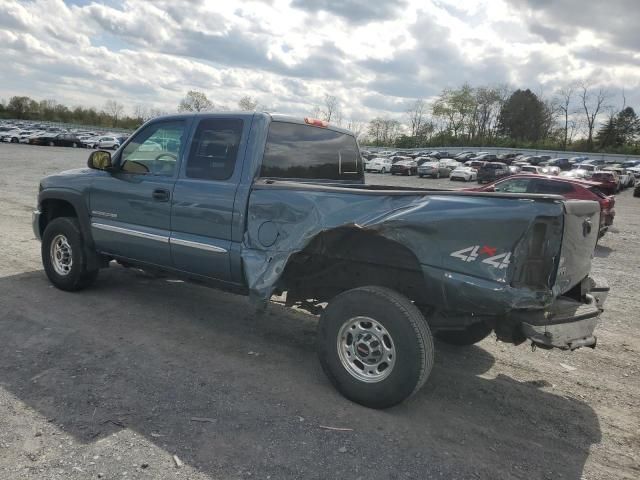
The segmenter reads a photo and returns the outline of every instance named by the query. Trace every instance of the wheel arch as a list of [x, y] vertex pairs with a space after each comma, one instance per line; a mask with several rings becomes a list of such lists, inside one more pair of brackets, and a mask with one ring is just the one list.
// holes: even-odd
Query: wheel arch
[[426, 280], [417, 257], [408, 247], [397, 241], [388, 238], [375, 231], [363, 229], [355, 226], [340, 227], [317, 234], [304, 249], [290, 257], [277, 284], [277, 291], [287, 291], [287, 303], [314, 298], [320, 301], [328, 301], [336, 295], [354, 288], [373, 285], [390, 288], [404, 295], [418, 304], [428, 305]]
[[41, 192], [38, 199], [40, 214], [38, 227], [41, 238], [49, 222], [56, 218], [63, 217], [72, 217], [77, 218], [80, 227], [89, 266], [97, 268], [103, 263], [95, 250], [90, 224], [90, 216], [87, 208], [80, 193], [71, 190], [63, 189], [46, 189]]

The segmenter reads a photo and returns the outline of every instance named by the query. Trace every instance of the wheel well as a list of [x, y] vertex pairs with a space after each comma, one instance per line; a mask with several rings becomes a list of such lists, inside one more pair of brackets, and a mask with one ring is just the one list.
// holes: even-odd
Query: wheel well
[[278, 284], [278, 290], [287, 292], [287, 304], [312, 299], [325, 303], [339, 293], [356, 287], [372, 285], [387, 287], [403, 294], [418, 304], [427, 304], [425, 279], [418, 260], [412, 251], [400, 243], [382, 236], [376, 232], [354, 227], [343, 227], [318, 234], [305, 249], [290, 258]]
[[40, 234], [42, 235], [48, 223], [54, 219], [60, 217], [78, 217], [77, 213], [72, 204], [67, 201], [58, 199], [47, 199], [42, 202], [41, 209], [42, 214], [40, 218]]

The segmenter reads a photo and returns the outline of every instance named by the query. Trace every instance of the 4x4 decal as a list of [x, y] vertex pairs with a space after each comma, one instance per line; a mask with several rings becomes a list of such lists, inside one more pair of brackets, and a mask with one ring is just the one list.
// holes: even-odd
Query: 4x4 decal
[[510, 262], [511, 252], [501, 253], [496, 255], [497, 248], [475, 245], [451, 253], [450, 256], [466, 262], [474, 262], [482, 255], [488, 255], [488, 258], [482, 259], [482, 263], [487, 264], [495, 268], [502, 269], [507, 268]]

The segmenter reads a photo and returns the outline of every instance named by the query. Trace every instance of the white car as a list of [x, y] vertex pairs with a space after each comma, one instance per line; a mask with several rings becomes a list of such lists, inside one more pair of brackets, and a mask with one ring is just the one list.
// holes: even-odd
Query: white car
[[477, 171], [470, 167], [465, 166], [461, 166], [456, 168], [451, 172], [450, 177], [451, 181], [457, 180], [461, 180], [467, 182], [472, 181], [477, 179]]
[[120, 143], [117, 138], [110, 136], [103, 136], [99, 137], [94, 145], [94, 148], [99, 149], [111, 149], [115, 150], [120, 147]]
[[23, 132], [19, 129], [14, 129], [16, 130], [11, 130], [0, 134], [0, 139], [4, 142], [13, 143], [17, 143], [19, 142], [20, 134]]
[[464, 165], [460, 162], [450, 158], [444, 158], [439, 161], [440, 165], [448, 168], [452, 171]]
[[545, 167], [529, 165], [523, 165], [521, 169], [521, 173], [534, 174], [538, 174], [543, 175], [547, 173], [544, 170]]
[[555, 166], [543, 166], [542, 168], [542, 172], [547, 175], [554, 175], [556, 176], [560, 174], [561, 170], [559, 167]]
[[370, 159], [366, 166], [366, 172], [375, 172], [384, 174], [391, 170], [392, 162], [391, 158], [381, 157]]

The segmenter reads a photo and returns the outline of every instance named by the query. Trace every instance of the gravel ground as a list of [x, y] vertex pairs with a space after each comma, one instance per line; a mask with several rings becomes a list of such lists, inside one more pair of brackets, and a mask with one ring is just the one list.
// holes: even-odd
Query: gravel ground
[[[600, 241], [593, 270], [610, 281], [611, 291], [598, 333], [598, 348], [570, 353], [510, 346], [487, 339], [472, 348], [455, 348], [437, 344], [436, 365], [427, 385], [410, 401], [387, 411], [372, 411], [344, 400], [330, 385], [321, 372], [314, 353], [315, 317], [274, 305], [263, 315], [255, 316], [244, 298], [184, 283], [173, 282], [117, 267], [103, 271], [95, 287], [75, 295], [55, 290], [45, 278], [29, 220], [41, 176], [84, 165], [88, 151], [4, 144], [0, 146], [0, 389], [0, 479], [146, 478], [151, 479], [403, 479], [407, 478], [506, 479], [636, 479], [640, 477], [640, 349], [638, 284], [638, 260], [640, 256], [640, 202], [628, 191], [618, 196], [615, 228]], [[371, 183], [463, 187], [455, 182], [378, 175], [367, 177]], [[340, 432], [323, 426], [348, 428]]]

